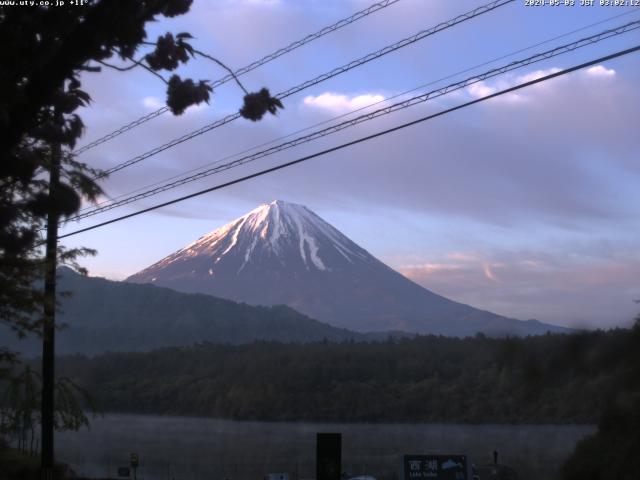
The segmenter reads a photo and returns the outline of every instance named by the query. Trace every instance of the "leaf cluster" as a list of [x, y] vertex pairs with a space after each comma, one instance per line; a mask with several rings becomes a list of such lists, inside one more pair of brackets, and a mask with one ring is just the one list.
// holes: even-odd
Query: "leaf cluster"
[[243, 106], [240, 110], [240, 114], [245, 118], [254, 121], [259, 121], [268, 112], [275, 116], [278, 109], [283, 109], [284, 107], [280, 100], [272, 96], [267, 88], [263, 88], [259, 91], [254, 93], [250, 93], [244, 96], [244, 102]]
[[191, 105], [200, 103], [203, 101], [207, 102], [209, 98], [209, 94], [212, 90], [207, 81], [200, 80], [197, 84], [191, 79], [182, 80], [178, 75], [173, 75], [169, 81], [167, 93], [168, 91], [167, 105], [174, 114], [181, 114]]

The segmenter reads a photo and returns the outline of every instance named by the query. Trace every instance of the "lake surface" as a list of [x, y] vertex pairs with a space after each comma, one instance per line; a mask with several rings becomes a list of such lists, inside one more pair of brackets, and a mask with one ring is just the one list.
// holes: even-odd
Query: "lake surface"
[[111, 414], [91, 420], [91, 430], [57, 434], [56, 455], [59, 460], [69, 463], [78, 474], [95, 477], [116, 477], [118, 466], [128, 466], [131, 452], [141, 457], [137, 475], [138, 480], [186, 480], [261, 479], [265, 473], [288, 472], [291, 480], [315, 478], [315, 445], [317, 432], [342, 432], [342, 458], [343, 470], [353, 475], [367, 473], [379, 479], [392, 479], [397, 477], [401, 455], [412, 453], [463, 453], [469, 455], [474, 463], [479, 465], [491, 462], [493, 449], [498, 450], [501, 462], [515, 468], [524, 480], [552, 479], [558, 468], [573, 449], [577, 441], [596, 430], [594, 426], [537, 426], [398, 424], [345, 424], [242, 422], [201, 418], [140, 415]]

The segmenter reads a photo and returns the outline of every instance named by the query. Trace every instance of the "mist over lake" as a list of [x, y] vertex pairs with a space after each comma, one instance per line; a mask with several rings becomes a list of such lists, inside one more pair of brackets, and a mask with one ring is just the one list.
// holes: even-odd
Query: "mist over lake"
[[287, 472], [292, 480], [315, 477], [316, 432], [342, 432], [342, 470], [352, 475], [367, 473], [381, 479], [394, 479], [399, 469], [400, 455], [412, 453], [465, 453], [478, 465], [490, 463], [494, 449], [499, 451], [500, 462], [514, 467], [523, 479], [551, 478], [581, 438], [594, 432], [596, 427], [585, 425], [540, 425], [534, 426], [484, 425], [297, 423], [242, 422], [194, 417], [179, 417], [118, 414], [109, 414], [92, 420], [90, 430], [57, 434], [57, 458], [69, 464], [78, 474], [96, 477], [116, 476], [118, 467], [128, 466], [131, 452], [139, 454], [138, 480], [165, 479], [242, 479], [259, 478], [269, 472]]

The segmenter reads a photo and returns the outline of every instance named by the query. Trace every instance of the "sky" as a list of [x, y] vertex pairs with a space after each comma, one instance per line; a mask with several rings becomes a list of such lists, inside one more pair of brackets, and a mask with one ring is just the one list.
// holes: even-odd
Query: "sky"
[[[382, 261], [424, 287], [452, 299], [508, 316], [588, 329], [630, 325], [640, 309], [632, 300], [640, 298], [640, 139], [637, 116], [640, 105], [640, 53], [635, 53], [520, 90], [262, 177], [63, 240], [64, 245], [96, 248], [99, 255], [83, 260], [91, 275], [121, 280], [261, 204], [279, 199], [307, 206]], [[256, 123], [241, 119], [202, 135], [113, 175], [103, 183], [105, 199], [120, 196], [323, 122], [323, 126], [390, 104], [640, 18], [640, 8], [604, 6], [526, 6], [524, 0], [517, 1], [448, 29], [284, 99], [285, 109]], [[188, 31], [195, 37], [191, 44], [236, 69], [370, 5], [372, 0], [313, 1], [309, 0], [196, 0], [188, 15], [154, 23], [147, 28], [151, 40], [164, 33]], [[241, 77], [248, 91], [266, 87], [274, 94], [482, 5], [483, 1], [403, 0], [287, 54]], [[522, 68], [343, 131], [88, 219], [63, 225], [61, 235], [428, 115], [509, 87], [640, 43], [640, 29]], [[107, 69], [83, 76], [83, 85], [94, 100], [81, 114], [87, 128], [80, 146], [164, 105], [166, 85], [143, 69], [122, 73]], [[231, 81], [214, 90], [210, 104], [192, 107], [181, 116], [164, 115], [83, 154], [79, 159], [94, 167], [107, 168], [239, 110], [244, 92]], [[207, 59], [196, 59], [177, 73], [197, 79], [218, 79], [227, 73]]]

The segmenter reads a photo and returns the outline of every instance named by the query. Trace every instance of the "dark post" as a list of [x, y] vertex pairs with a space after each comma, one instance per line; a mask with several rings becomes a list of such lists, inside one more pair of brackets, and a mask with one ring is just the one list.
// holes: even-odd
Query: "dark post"
[[317, 440], [316, 475], [316, 480], [341, 480], [341, 433], [317, 433]]
[[45, 264], [43, 338], [42, 361], [42, 394], [41, 417], [41, 467], [43, 480], [52, 480], [54, 465], [54, 400], [55, 350], [55, 319], [56, 297], [56, 270], [57, 262], [58, 216], [55, 198], [60, 177], [61, 146], [58, 144], [52, 147], [51, 156], [51, 165], [49, 187], [49, 211], [47, 219], [47, 230]]
[[133, 469], [134, 479], [135, 480], [137, 480], [137, 468], [139, 464], [139, 457], [137, 453], [132, 453], [130, 456], [130, 463]]

